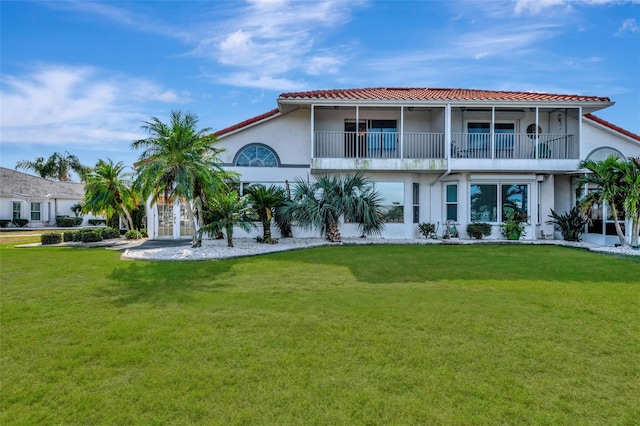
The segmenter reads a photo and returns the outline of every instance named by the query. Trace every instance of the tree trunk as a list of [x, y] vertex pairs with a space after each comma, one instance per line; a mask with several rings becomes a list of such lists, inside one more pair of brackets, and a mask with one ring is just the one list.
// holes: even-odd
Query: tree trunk
[[184, 202], [185, 206], [185, 210], [187, 214], [187, 216], [190, 221], [192, 225], [193, 236], [192, 239], [192, 248], [196, 248], [201, 246], [201, 240], [199, 245], [197, 236], [198, 232], [197, 219], [193, 211], [190, 201], [185, 200]]
[[[609, 203], [611, 208], [612, 214], [614, 220], [614, 224], [616, 231], [617, 235], [622, 246], [626, 246], [627, 244], [626, 240], [625, 235], [621, 228], [619, 219], [618, 218], [618, 214], [617, 209], [614, 202], [613, 201]], [[605, 217], [603, 217], [603, 221], [607, 221]]]
[[120, 205], [122, 211], [125, 217], [125, 225], [127, 228], [127, 230], [131, 230], [134, 229], [134, 226], [132, 218], [128, 210], [124, 205]]
[[331, 223], [327, 229], [326, 236], [327, 241], [332, 242], [339, 242], [341, 241], [341, 237], [337, 223]]
[[233, 225], [229, 226], [226, 226], [226, 234], [228, 247], [232, 248], [233, 246], [234, 248], [233, 241]]

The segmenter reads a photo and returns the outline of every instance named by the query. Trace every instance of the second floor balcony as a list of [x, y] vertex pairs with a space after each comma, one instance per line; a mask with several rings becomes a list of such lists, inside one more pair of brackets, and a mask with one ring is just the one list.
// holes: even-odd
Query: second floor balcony
[[[553, 168], [553, 160], [579, 160], [579, 147], [578, 138], [572, 134], [560, 134], [472, 133], [452, 133], [449, 144], [444, 133], [407, 132], [403, 133], [390, 131], [376, 132], [366, 132], [314, 131], [313, 158], [314, 168], [325, 169], [351, 169], [364, 168], [386, 170], [446, 170], [448, 166], [447, 162], [452, 161], [451, 167], [455, 169], [457, 164], [466, 169], [472, 168], [487, 170], [493, 167], [524, 169], [535, 168], [544, 161], [544, 168]], [[556, 162], [559, 169], [565, 168], [564, 162]]]

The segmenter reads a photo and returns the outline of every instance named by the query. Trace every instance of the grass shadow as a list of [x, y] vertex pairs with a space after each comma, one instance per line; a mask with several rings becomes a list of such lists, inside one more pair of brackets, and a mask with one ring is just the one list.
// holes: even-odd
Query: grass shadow
[[550, 246], [476, 245], [371, 245], [367, 246], [331, 246], [293, 252], [267, 255], [269, 259], [304, 262], [316, 265], [329, 265], [347, 267], [359, 282], [375, 284], [451, 280], [498, 280], [513, 281], [525, 279], [534, 280], [572, 282], [591, 282], [640, 283], [640, 263], [637, 259], [609, 256], [580, 249]]
[[196, 293], [209, 292], [218, 292], [233, 285], [227, 280], [222, 280], [218, 277], [223, 274], [229, 279], [229, 272], [233, 266], [233, 262], [208, 261], [186, 262], [147, 262], [127, 261], [114, 268], [107, 278], [116, 284], [102, 289], [103, 295], [111, 298], [113, 303], [117, 305], [125, 305], [137, 303], [143, 303], [164, 304], [190, 300], [194, 298]]

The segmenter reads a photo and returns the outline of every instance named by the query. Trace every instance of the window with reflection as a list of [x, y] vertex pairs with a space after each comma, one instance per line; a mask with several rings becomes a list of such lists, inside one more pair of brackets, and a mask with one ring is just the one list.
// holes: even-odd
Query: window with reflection
[[236, 157], [235, 166], [244, 167], [279, 167], [279, 161], [275, 152], [267, 146], [262, 144], [251, 144], [241, 149]]
[[404, 182], [375, 182], [374, 186], [381, 198], [381, 209], [383, 220], [389, 223], [402, 223], [404, 220]]

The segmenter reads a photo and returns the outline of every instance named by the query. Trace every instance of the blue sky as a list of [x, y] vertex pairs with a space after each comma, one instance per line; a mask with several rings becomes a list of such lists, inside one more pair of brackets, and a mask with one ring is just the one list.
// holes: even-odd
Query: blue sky
[[610, 97], [617, 105], [597, 113], [601, 118], [640, 134], [640, 1], [589, 0], [445, 1], [271, 1], [125, 1], [98, 2], [80, 1], [1, 1], [0, 166], [14, 168], [16, 161], [68, 151], [89, 166], [104, 157], [132, 164], [139, 156], [129, 148], [132, 141], [142, 137], [141, 122], [153, 116], [165, 120], [172, 109], [197, 113], [202, 127], [220, 129], [275, 108], [278, 94], [290, 91], [341, 88], [382, 87], [446, 87], [594, 95]]

